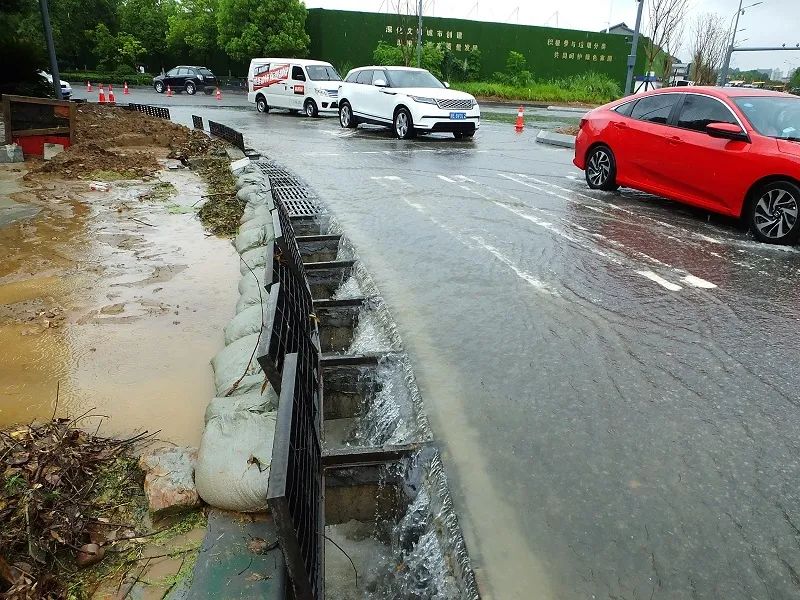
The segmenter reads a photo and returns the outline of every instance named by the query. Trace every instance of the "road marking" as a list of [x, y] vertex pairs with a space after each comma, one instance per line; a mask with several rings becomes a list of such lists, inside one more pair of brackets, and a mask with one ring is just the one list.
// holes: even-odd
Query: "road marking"
[[654, 282], [671, 291], [679, 291], [683, 289], [682, 287], [676, 284], [670, 282], [651, 271], [637, 271], [638, 274]]
[[446, 182], [455, 184], [457, 182], [456, 181], [447, 177], [443, 175], [437, 175], [438, 178]]
[[695, 287], [705, 289], [713, 289], [718, 287], [716, 284], [690, 274], [685, 276], [682, 280], [686, 283]]

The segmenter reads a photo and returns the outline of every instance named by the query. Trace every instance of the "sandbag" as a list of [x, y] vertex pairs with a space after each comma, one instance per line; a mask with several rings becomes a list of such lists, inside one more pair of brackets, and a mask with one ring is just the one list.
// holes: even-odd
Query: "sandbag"
[[250, 273], [250, 269], [257, 272], [260, 268], [262, 271], [266, 264], [267, 246], [262, 247], [257, 247], [246, 251], [241, 254], [240, 267], [240, 273], [244, 275], [245, 274]]
[[215, 417], [226, 417], [231, 415], [236, 412], [245, 411], [263, 413], [277, 410], [278, 402], [278, 396], [272, 387], [268, 386], [263, 395], [258, 391], [251, 392], [237, 396], [227, 397], [217, 397], [212, 400], [207, 407], [205, 414], [205, 424]]
[[221, 391], [217, 389], [217, 394], [221, 396], [226, 395], [230, 390], [230, 395], [225, 397], [233, 398], [251, 393], [258, 392], [263, 388], [266, 381], [266, 377], [262, 372], [255, 375], [248, 375], [242, 378], [236, 388], [231, 391], [231, 388], [226, 389]]
[[228, 345], [246, 336], [259, 332], [262, 326], [263, 316], [263, 311], [261, 303], [253, 303], [241, 309], [225, 328], [224, 332], [225, 344]]
[[253, 185], [266, 184], [267, 182], [266, 176], [258, 171], [254, 171], [245, 167], [239, 174], [236, 181], [236, 185], [239, 189], [248, 185]]
[[274, 234], [271, 222], [269, 225], [265, 224], [263, 226], [250, 228], [244, 230], [239, 233], [234, 240], [233, 244], [238, 253], [241, 254], [248, 250], [274, 242]]
[[256, 276], [249, 272], [242, 276], [239, 285], [239, 290], [240, 296], [237, 302], [235, 310], [237, 315], [253, 306], [266, 306], [268, 297], [268, 293], [264, 287], [264, 270], [260, 269], [255, 272]]
[[244, 375], [254, 375], [260, 373], [261, 369], [254, 354], [254, 350], [259, 338], [258, 334], [252, 334], [236, 341], [222, 349], [211, 361], [214, 372], [215, 389], [217, 390], [217, 396], [225, 396], [237, 380]]
[[266, 499], [276, 419], [276, 412], [261, 413], [248, 411], [237, 411], [224, 416], [216, 416], [207, 422], [201, 441], [195, 473], [195, 483], [199, 495], [207, 504], [221, 509], [240, 512], [259, 512], [268, 510]]
[[271, 213], [267, 207], [262, 205], [247, 205], [244, 210], [242, 217], [240, 219], [240, 223], [242, 226], [255, 220], [259, 220], [265, 224], [268, 222], [272, 222], [272, 217]]

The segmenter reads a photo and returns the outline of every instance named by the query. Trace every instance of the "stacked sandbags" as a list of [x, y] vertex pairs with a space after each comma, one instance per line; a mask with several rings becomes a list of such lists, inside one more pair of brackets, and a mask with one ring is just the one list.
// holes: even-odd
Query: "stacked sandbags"
[[241, 512], [258, 512], [267, 510], [266, 500], [278, 400], [276, 393], [266, 382], [256, 356], [268, 295], [265, 285], [266, 260], [271, 260], [274, 237], [271, 211], [274, 207], [268, 178], [252, 164], [233, 174], [237, 177], [237, 196], [246, 203], [239, 233], [233, 243], [241, 257], [239, 292], [235, 316], [225, 329], [225, 347], [212, 360], [216, 396], [207, 407], [204, 431], [199, 449], [195, 477], [197, 491], [205, 502], [217, 508]]

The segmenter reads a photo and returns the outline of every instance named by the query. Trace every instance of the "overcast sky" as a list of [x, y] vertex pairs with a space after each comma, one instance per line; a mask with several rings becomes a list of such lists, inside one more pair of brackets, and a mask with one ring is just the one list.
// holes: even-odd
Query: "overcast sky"
[[[625, 21], [632, 29], [635, 23], [636, 5], [634, 0], [560, 0], [553, 2], [530, 0], [425, 0], [425, 14], [437, 16], [528, 24], [555, 26], [557, 17], [559, 27], [588, 30], [601, 30], [609, 21], [613, 24]], [[747, 28], [737, 36], [747, 46], [779, 46], [785, 42], [788, 47], [800, 43], [800, 0], [763, 0], [763, 4], [747, 10], [740, 20], [739, 28]], [[792, 52], [734, 54], [732, 64], [744, 69], [757, 68], [778, 68], [785, 72], [800, 65], [800, 50]], [[383, 10], [395, 0], [305, 0], [309, 8], [315, 7], [376, 12], [383, 4]], [[706, 12], [717, 12], [730, 22], [738, 5], [738, 0], [692, 0], [691, 15]], [[678, 56], [683, 60], [689, 59], [685, 50]], [[758, 0], [745, 0], [745, 6]]]

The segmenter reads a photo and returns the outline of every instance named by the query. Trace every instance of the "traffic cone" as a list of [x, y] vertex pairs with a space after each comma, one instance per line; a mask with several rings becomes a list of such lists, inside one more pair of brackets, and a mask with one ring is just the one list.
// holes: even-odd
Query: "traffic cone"
[[99, 90], [98, 103], [102, 104], [106, 103], [106, 99], [103, 84], [99, 84]]
[[113, 104], [115, 104], [115, 96], [113, 90], [112, 84], [109, 84], [108, 101], [108, 103]]
[[167, 87], [167, 91], [166, 96], [168, 97], [172, 97], [173, 95], [173, 93], [169, 84]]
[[87, 81], [87, 92], [91, 92], [93, 91], [91, 82], [89, 81]]
[[215, 96], [217, 101], [221, 101], [222, 99], [221, 89], [218, 87], [217, 86]]
[[524, 128], [524, 106], [520, 106], [518, 110], [517, 119], [516, 118], [515, 130], [520, 133]]
[[127, 82], [124, 82], [123, 93], [123, 95], [129, 95], [129, 90]]

